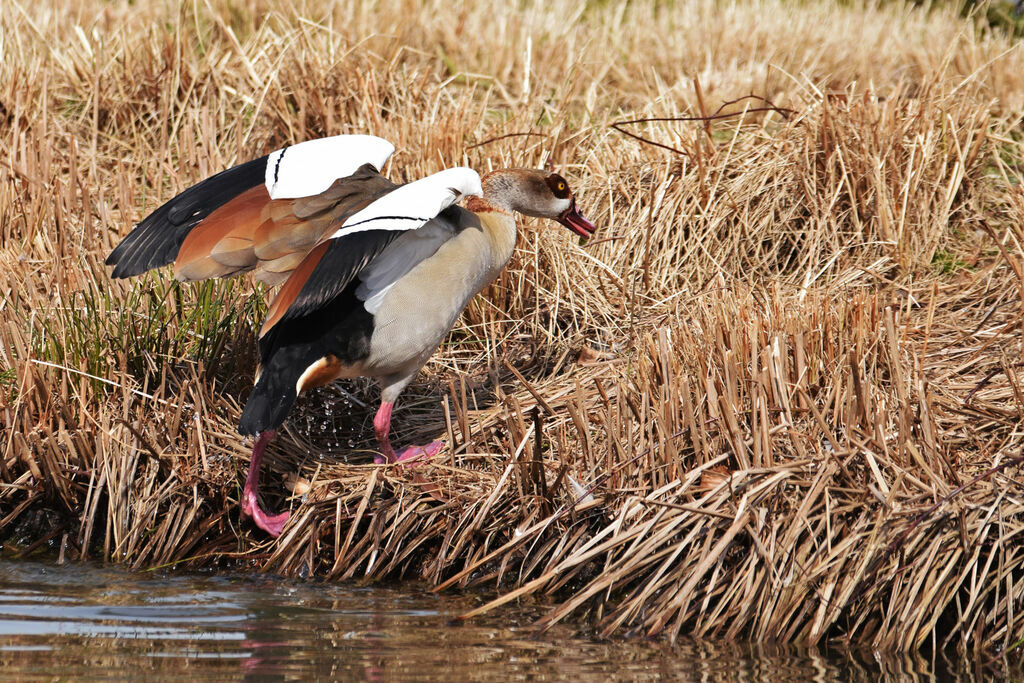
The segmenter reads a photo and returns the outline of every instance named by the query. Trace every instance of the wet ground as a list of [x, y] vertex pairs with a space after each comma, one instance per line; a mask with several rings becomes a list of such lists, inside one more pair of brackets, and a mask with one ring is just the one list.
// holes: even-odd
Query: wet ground
[[451, 619], [480, 603], [481, 596], [436, 595], [408, 585], [387, 588], [237, 575], [184, 575], [172, 572], [130, 573], [118, 568], [84, 564], [62, 565], [0, 559], [0, 677], [20, 679], [59, 677], [66, 680], [148, 678], [232, 679], [236, 678], [378, 680], [655, 680], [875, 680], [882, 674], [925, 679], [931, 674], [948, 675], [948, 663], [886, 659], [862, 653], [842, 655], [724, 643], [684, 643], [674, 646], [642, 639], [592, 640], [562, 626], [539, 636], [530, 624], [543, 612], [519, 606], [457, 625]]

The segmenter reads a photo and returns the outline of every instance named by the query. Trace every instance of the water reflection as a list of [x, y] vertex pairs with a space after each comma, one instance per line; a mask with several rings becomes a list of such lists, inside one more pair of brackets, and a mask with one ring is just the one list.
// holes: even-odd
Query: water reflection
[[113, 568], [84, 565], [53, 566], [39, 563], [0, 561], [0, 671], [11, 677], [184, 676], [221, 679], [270, 676], [387, 680], [446, 678], [457, 680], [655, 679], [710, 680], [876, 680], [880, 674], [925, 678], [936, 672], [927, 662], [832, 656], [792, 649], [689, 642], [675, 647], [641, 640], [599, 642], [578, 637], [565, 627], [536, 638], [530, 625], [539, 614], [523, 608], [458, 626], [450, 625], [451, 618], [479, 603], [473, 596], [436, 596], [414, 588], [360, 588], [347, 584], [283, 581], [267, 577], [157, 574], [132, 574]]

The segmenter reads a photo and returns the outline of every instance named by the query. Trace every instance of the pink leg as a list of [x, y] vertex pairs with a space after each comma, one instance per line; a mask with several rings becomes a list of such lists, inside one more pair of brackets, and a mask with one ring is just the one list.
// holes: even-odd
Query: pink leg
[[393, 403], [383, 401], [373, 420], [375, 434], [382, 454], [374, 457], [374, 462], [378, 464], [403, 462], [430, 458], [436, 455], [443, 446], [443, 442], [436, 441], [424, 446], [409, 446], [396, 454], [391, 445], [388, 437]]
[[388, 437], [393, 403], [382, 402], [373, 420], [375, 434], [382, 454], [374, 457], [375, 464], [392, 463], [397, 462], [395, 454]]
[[289, 511], [274, 515], [270, 515], [264, 512], [259, 506], [257, 498], [260, 466], [266, 446], [275, 434], [275, 430], [268, 430], [259, 434], [255, 441], [249, 469], [242, 496], [242, 509], [243, 513], [251, 516], [256, 525], [275, 538], [279, 536], [290, 515]]

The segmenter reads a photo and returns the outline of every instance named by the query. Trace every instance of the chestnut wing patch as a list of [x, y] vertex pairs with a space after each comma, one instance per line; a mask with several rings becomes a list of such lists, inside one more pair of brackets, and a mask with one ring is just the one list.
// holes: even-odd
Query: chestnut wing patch
[[215, 210], [251, 188], [264, 184], [267, 155], [221, 172], [191, 187], [167, 202], [139, 223], [115, 248], [107, 258], [105, 263], [114, 267], [112, 277], [123, 278], [140, 274], [150, 269], [166, 265], [174, 261], [183, 242], [193, 228]]
[[213, 277], [222, 277], [252, 269], [258, 262], [253, 246], [252, 234], [264, 219], [264, 213], [271, 201], [264, 187], [258, 186], [244, 192], [212, 212], [188, 233], [180, 246], [175, 262], [175, 277], [183, 281], [202, 280]]

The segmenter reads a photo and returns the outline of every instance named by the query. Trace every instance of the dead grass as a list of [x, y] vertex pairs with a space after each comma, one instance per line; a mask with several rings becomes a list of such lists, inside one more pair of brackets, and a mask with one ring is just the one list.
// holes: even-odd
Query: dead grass
[[[861, 645], [898, 652], [940, 646], [974, 654], [1018, 653], [1024, 634], [1024, 490], [1017, 465], [1024, 443], [1022, 108], [1024, 104], [1024, 50], [946, 10], [811, 3], [537, 3], [522, 10], [350, 2], [325, 15], [314, 6], [282, 11], [269, 2], [192, 3], [178, 10], [82, 0], [70, 11], [11, 0], [0, 19], [0, 313], [0, 537], [22, 554], [50, 546], [67, 558], [101, 557], [134, 567], [243, 565], [258, 571], [366, 580], [420, 577], [441, 589], [482, 586], [498, 597], [475, 612], [532, 596], [551, 596], [543, 627], [570, 618], [605, 635], [635, 633]], [[446, 438], [453, 448], [415, 474], [368, 464], [374, 391], [366, 382], [333, 387], [303, 400], [269, 454], [264, 480], [272, 509], [291, 507], [294, 521], [275, 543], [239, 521], [237, 499], [249, 449], [233, 430], [254, 368], [254, 338], [266, 297], [243, 280], [178, 287], [163, 274], [128, 283], [110, 281], [101, 260], [131, 225], [168, 197], [208, 174], [286, 143], [323, 134], [370, 131], [398, 144], [391, 177], [414, 178], [447, 166], [554, 165], [570, 176], [600, 234], [587, 246], [527, 222], [511, 267], [474, 303], [396, 412], [398, 439]], [[714, 122], [652, 121], [627, 129], [676, 153], [617, 133], [610, 124], [638, 118], [699, 116], [753, 92], [792, 112], [743, 113], [744, 99]], [[281, 481], [294, 495], [273, 499]]]

